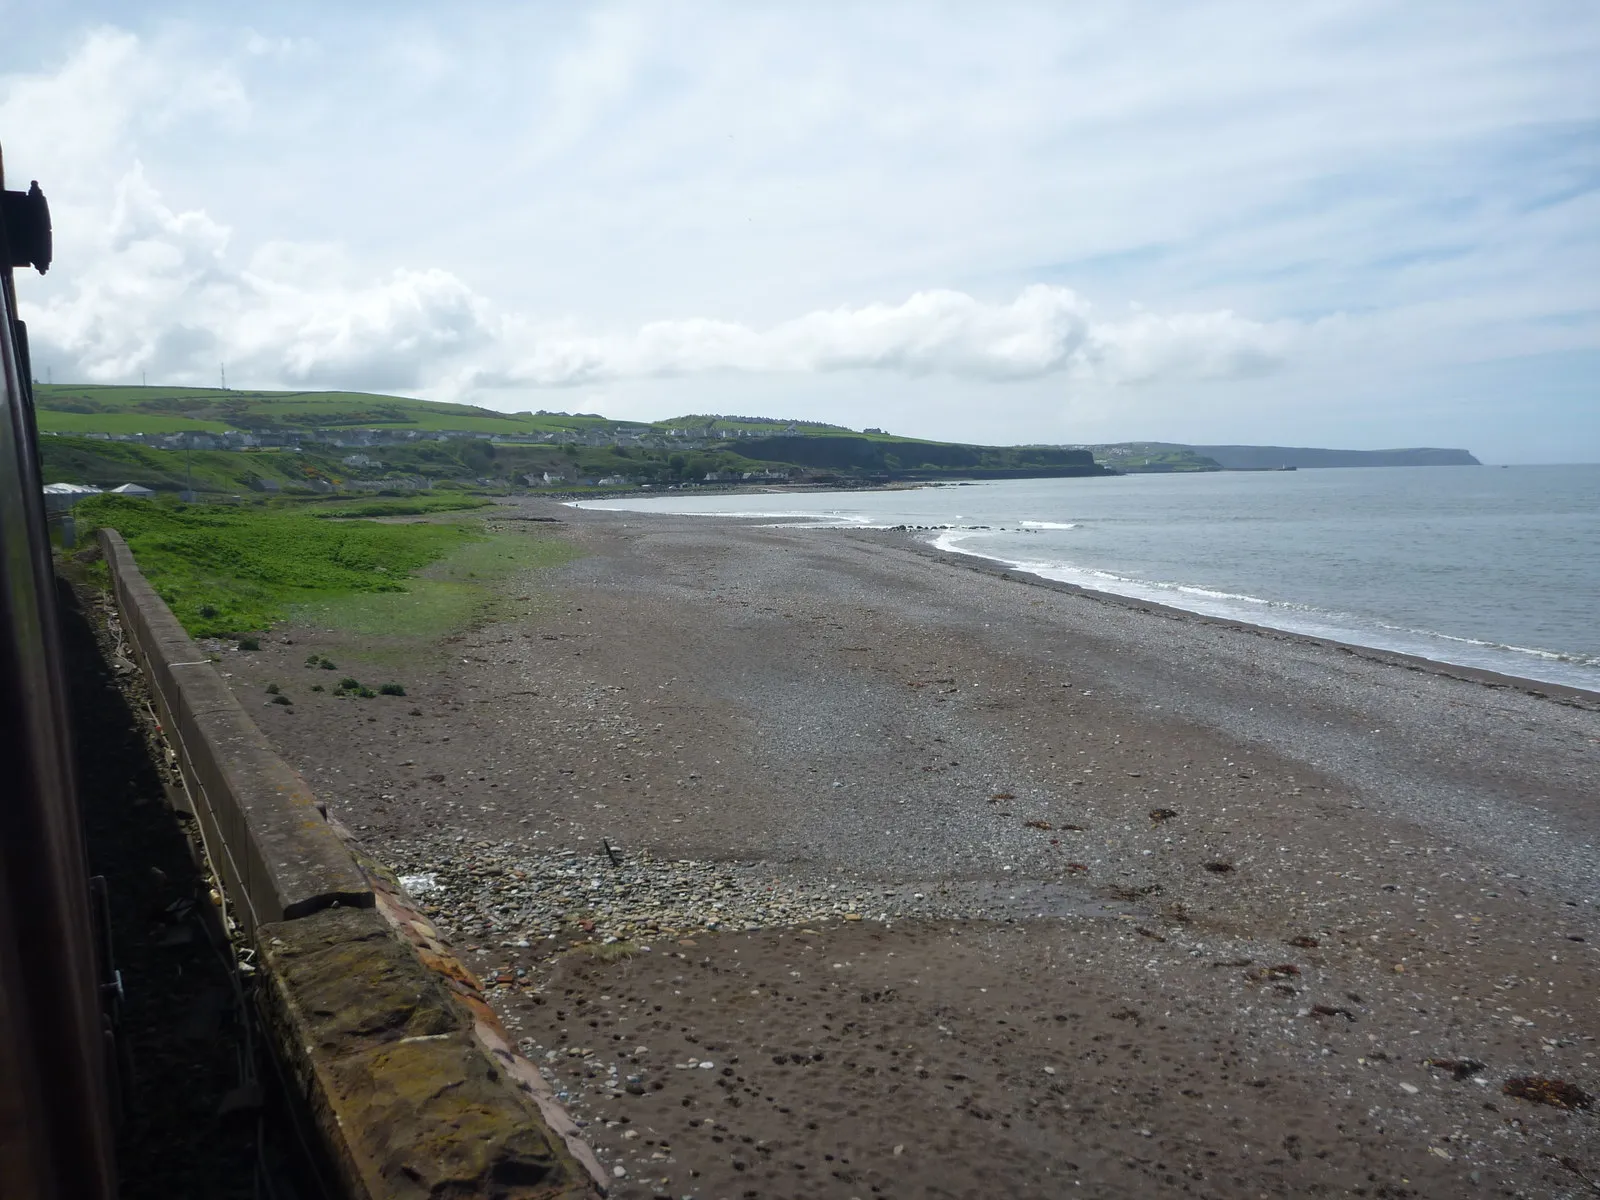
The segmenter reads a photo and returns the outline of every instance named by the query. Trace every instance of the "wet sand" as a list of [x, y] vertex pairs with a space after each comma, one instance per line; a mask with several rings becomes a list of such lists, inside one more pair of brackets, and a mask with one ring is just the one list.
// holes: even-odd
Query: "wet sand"
[[[271, 737], [378, 857], [435, 885], [421, 897], [490, 985], [494, 1004], [582, 1121], [624, 1196], [1574, 1196], [1600, 1175], [1596, 1111], [1543, 1106], [1503, 1093], [1507, 1079], [1540, 1075], [1600, 1092], [1597, 986], [1600, 703], [1581, 694], [1512, 687], [1297, 638], [1074, 593], [946, 558], [902, 536], [653, 515], [580, 512], [529, 500], [524, 515], [555, 515], [588, 556], [516, 587], [529, 613], [431, 648], [292, 628], [224, 667]], [[327, 653], [359, 678], [400, 680], [408, 695], [360, 701], [309, 693], [308, 652]], [[282, 682], [294, 705], [266, 704], [265, 681]]]

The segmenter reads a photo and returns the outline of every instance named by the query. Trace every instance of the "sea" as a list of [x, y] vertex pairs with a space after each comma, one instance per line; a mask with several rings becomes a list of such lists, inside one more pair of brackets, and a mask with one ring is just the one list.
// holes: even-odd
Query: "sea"
[[1600, 691], [1600, 464], [1496, 467], [1347, 468], [1015, 480], [844, 492], [693, 495], [678, 492], [580, 503], [581, 507], [745, 518], [817, 529], [912, 526], [933, 545], [1050, 579], [1220, 617], [1546, 682]]

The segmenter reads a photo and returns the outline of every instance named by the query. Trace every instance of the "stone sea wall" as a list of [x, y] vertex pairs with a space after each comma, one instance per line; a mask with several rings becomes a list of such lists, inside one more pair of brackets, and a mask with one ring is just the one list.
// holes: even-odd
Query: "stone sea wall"
[[103, 529], [100, 538], [126, 635], [152, 693], [158, 721], [182, 780], [182, 799], [192, 810], [242, 936], [256, 951], [256, 1002], [271, 1052], [351, 1200], [417, 1200], [444, 1195], [519, 1200], [577, 1200], [602, 1194], [600, 1167], [531, 1065], [518, 1058], [471, 977], [382, 866], [357, 856], [305, 783], [277, 754], [136, 566], [121, 536]]

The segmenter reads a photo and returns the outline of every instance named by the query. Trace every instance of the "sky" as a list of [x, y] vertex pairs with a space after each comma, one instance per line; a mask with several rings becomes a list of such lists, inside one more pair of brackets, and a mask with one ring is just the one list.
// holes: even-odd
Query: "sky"
[[10, 189], [38, 178], [55, 214], [56, 263], [47, 276], [18, 273], [37, 375], [57, 382], [215, 384], [224, 365], [229, 387], [372, 390], [518, 410], [592, 412], [636, 420], [705, 412], [815, 419], [921, 436], [996, 443], [1152, 440], [1352, 447], [1462, 446], [1491, 462], [1600, 461], [1600, 8], [1590, 0], [1035, 3], [839, 2], [414, 4], [0, 3], [0, 139]]

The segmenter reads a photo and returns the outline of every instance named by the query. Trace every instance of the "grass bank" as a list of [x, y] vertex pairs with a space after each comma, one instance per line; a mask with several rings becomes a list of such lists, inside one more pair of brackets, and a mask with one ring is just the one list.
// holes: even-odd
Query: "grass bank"
[[75, 510], [82, 529], [110, 525], [121, 532], [148, 579], [192, 636], [218, 636], [259, 631], [293, 618], [355, 633], [433, 635], [495, 614], [498, 594], [493, 585], [519, 570], [567, 561], [577, 553], [567, 542], [548, 535], [486, 533], [481, 520], [467, 518], [391, 523], [360, 519], [330, 520], [323, 518], [389, 515], [408, 506], [407, 501], [336, 506], [216, 506], [172, 504], [104, 495], [81, 502]]
[[[559, 566], [579, 555], [570, 542], [542, 531], [524, 530], [511, 533], [479, 533], [406, 579], [404, 591], [327, 594], [305, 598], [290, 607], [289, 621], [362, 638], [408, 641], [433, 638], [487, 621], [510, 618], [526, 612], [535, 597], [523, 592], [514, 593], [505, 586], [511, 578], [529, 570]], [[413, 525], [389, 528], [417, 528]]]

